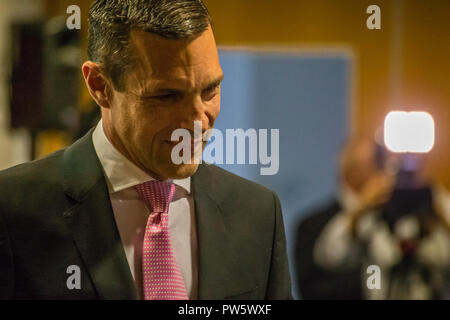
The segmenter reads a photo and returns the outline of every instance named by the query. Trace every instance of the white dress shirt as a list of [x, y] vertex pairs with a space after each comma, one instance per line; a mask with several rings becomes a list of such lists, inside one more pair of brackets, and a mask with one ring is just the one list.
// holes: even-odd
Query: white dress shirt
[[354, 252], [355, 246], [350, 230], [350, 219], [349, 214], [355, 209], [360, 206], [360, 201], [357, 195], [348, 187], [343, 184], [339, 188], [338, 200], [342, 209], [329, 221], [321, 232], [314, 246], [313, 253], [314, 259], [316, 263], [326, 269], [330, 268], [333, 270], [345, 266], [352, 265], [354, 261], [353, 257], [349, 258], [352, 255], [348, 252]]
[[[154, 179], [121, 154], [110, 142], [104, 133], [101, 119], [93, 133], [93, 144], [102, 166], [107, 183], [113, 212], [129, 266], [139, 292], [142, 285], [139, 275], [141, 269], [139, 263], [135, 263], [135, 259], [141, 255], [135, 256], [135, 243], [141, 239], [145, 230], [149, 212], [143, 201], [139, 197], [134, 186]], [[174, 196], [170, 204], [168, 213], [169, 219], [169, 230], [175, 257], [181, 271], [185, 284], [188, 296], [192, 299], [196, 299], [197, 293], [197, 245], [195, 221], [194, 203], [191, 191], [191, 177], [180, 180], [168, 180], [176, 185]]]

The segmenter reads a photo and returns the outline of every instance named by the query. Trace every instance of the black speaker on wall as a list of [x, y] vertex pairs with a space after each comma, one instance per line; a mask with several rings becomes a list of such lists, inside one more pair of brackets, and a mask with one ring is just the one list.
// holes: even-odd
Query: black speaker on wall
[[40, 125], [43, 100], [44, 96], [43, 83], [44, 60], [43, 57], [44, 46], [43, 37], [43, 23], [29, 23], [27, 24], [13, 25], [11, 34], [12, 36], [12, 52], [11, 57], [12, 63], [10, 87], [10, 122], [12, 128], [24, 127], [31, 130], [37, 130]]
[[12, 128], [24, 127], [34, 131], [53, 129], [74, 132], [78, 131], [79, 121], [78, 110], [80, 91], [79, 87], [80, 79], [80, 36], [78, 30], [68, 30], [64, 17], [58, 17], [45, 22], [37, 22], [12, 25], [12, 58], [11, 83], [11, 124]]

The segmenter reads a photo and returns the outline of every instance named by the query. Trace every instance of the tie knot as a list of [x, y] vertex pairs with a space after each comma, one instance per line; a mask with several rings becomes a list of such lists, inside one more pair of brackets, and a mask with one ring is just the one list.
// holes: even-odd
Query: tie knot
[[163, 181], [152, 180], [135, 186], [136, 189], [140, 197], [145, 203], [150, 210], [154, 213], [167, 213], [171, 201], [175, 190], [175, 185], [169, 182]]

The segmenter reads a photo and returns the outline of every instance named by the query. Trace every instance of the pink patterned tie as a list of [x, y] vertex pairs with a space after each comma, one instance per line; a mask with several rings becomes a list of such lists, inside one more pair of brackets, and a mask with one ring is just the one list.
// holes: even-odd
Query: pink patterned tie
[[175, 189], [175, 185], [171, 183], [167, 182], [153, 180], [136, 186], [136, 190], [151, 212], [147, 222], [143, 243], [142, 255], [143, 291], [144, 300], [186, 300], [188, 299], [184, 282], [179, 268], [176, 262], [171, 243], [168, 225], [168, 211]]

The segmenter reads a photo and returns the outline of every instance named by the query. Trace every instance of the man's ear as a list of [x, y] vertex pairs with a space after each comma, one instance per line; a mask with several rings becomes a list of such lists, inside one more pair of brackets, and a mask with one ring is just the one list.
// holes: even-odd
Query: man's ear
[[97, 104], [101, 107], [106, 108], [110, 108], [110, 103], [111, 99], [110, 95], [111, 91], [108, 87], [109, 83], [106, 79], [102, 73], [99, 65], [91, 61], [86, 61], [82, 66], [82, 71], [85, 82], [90, 94]]

